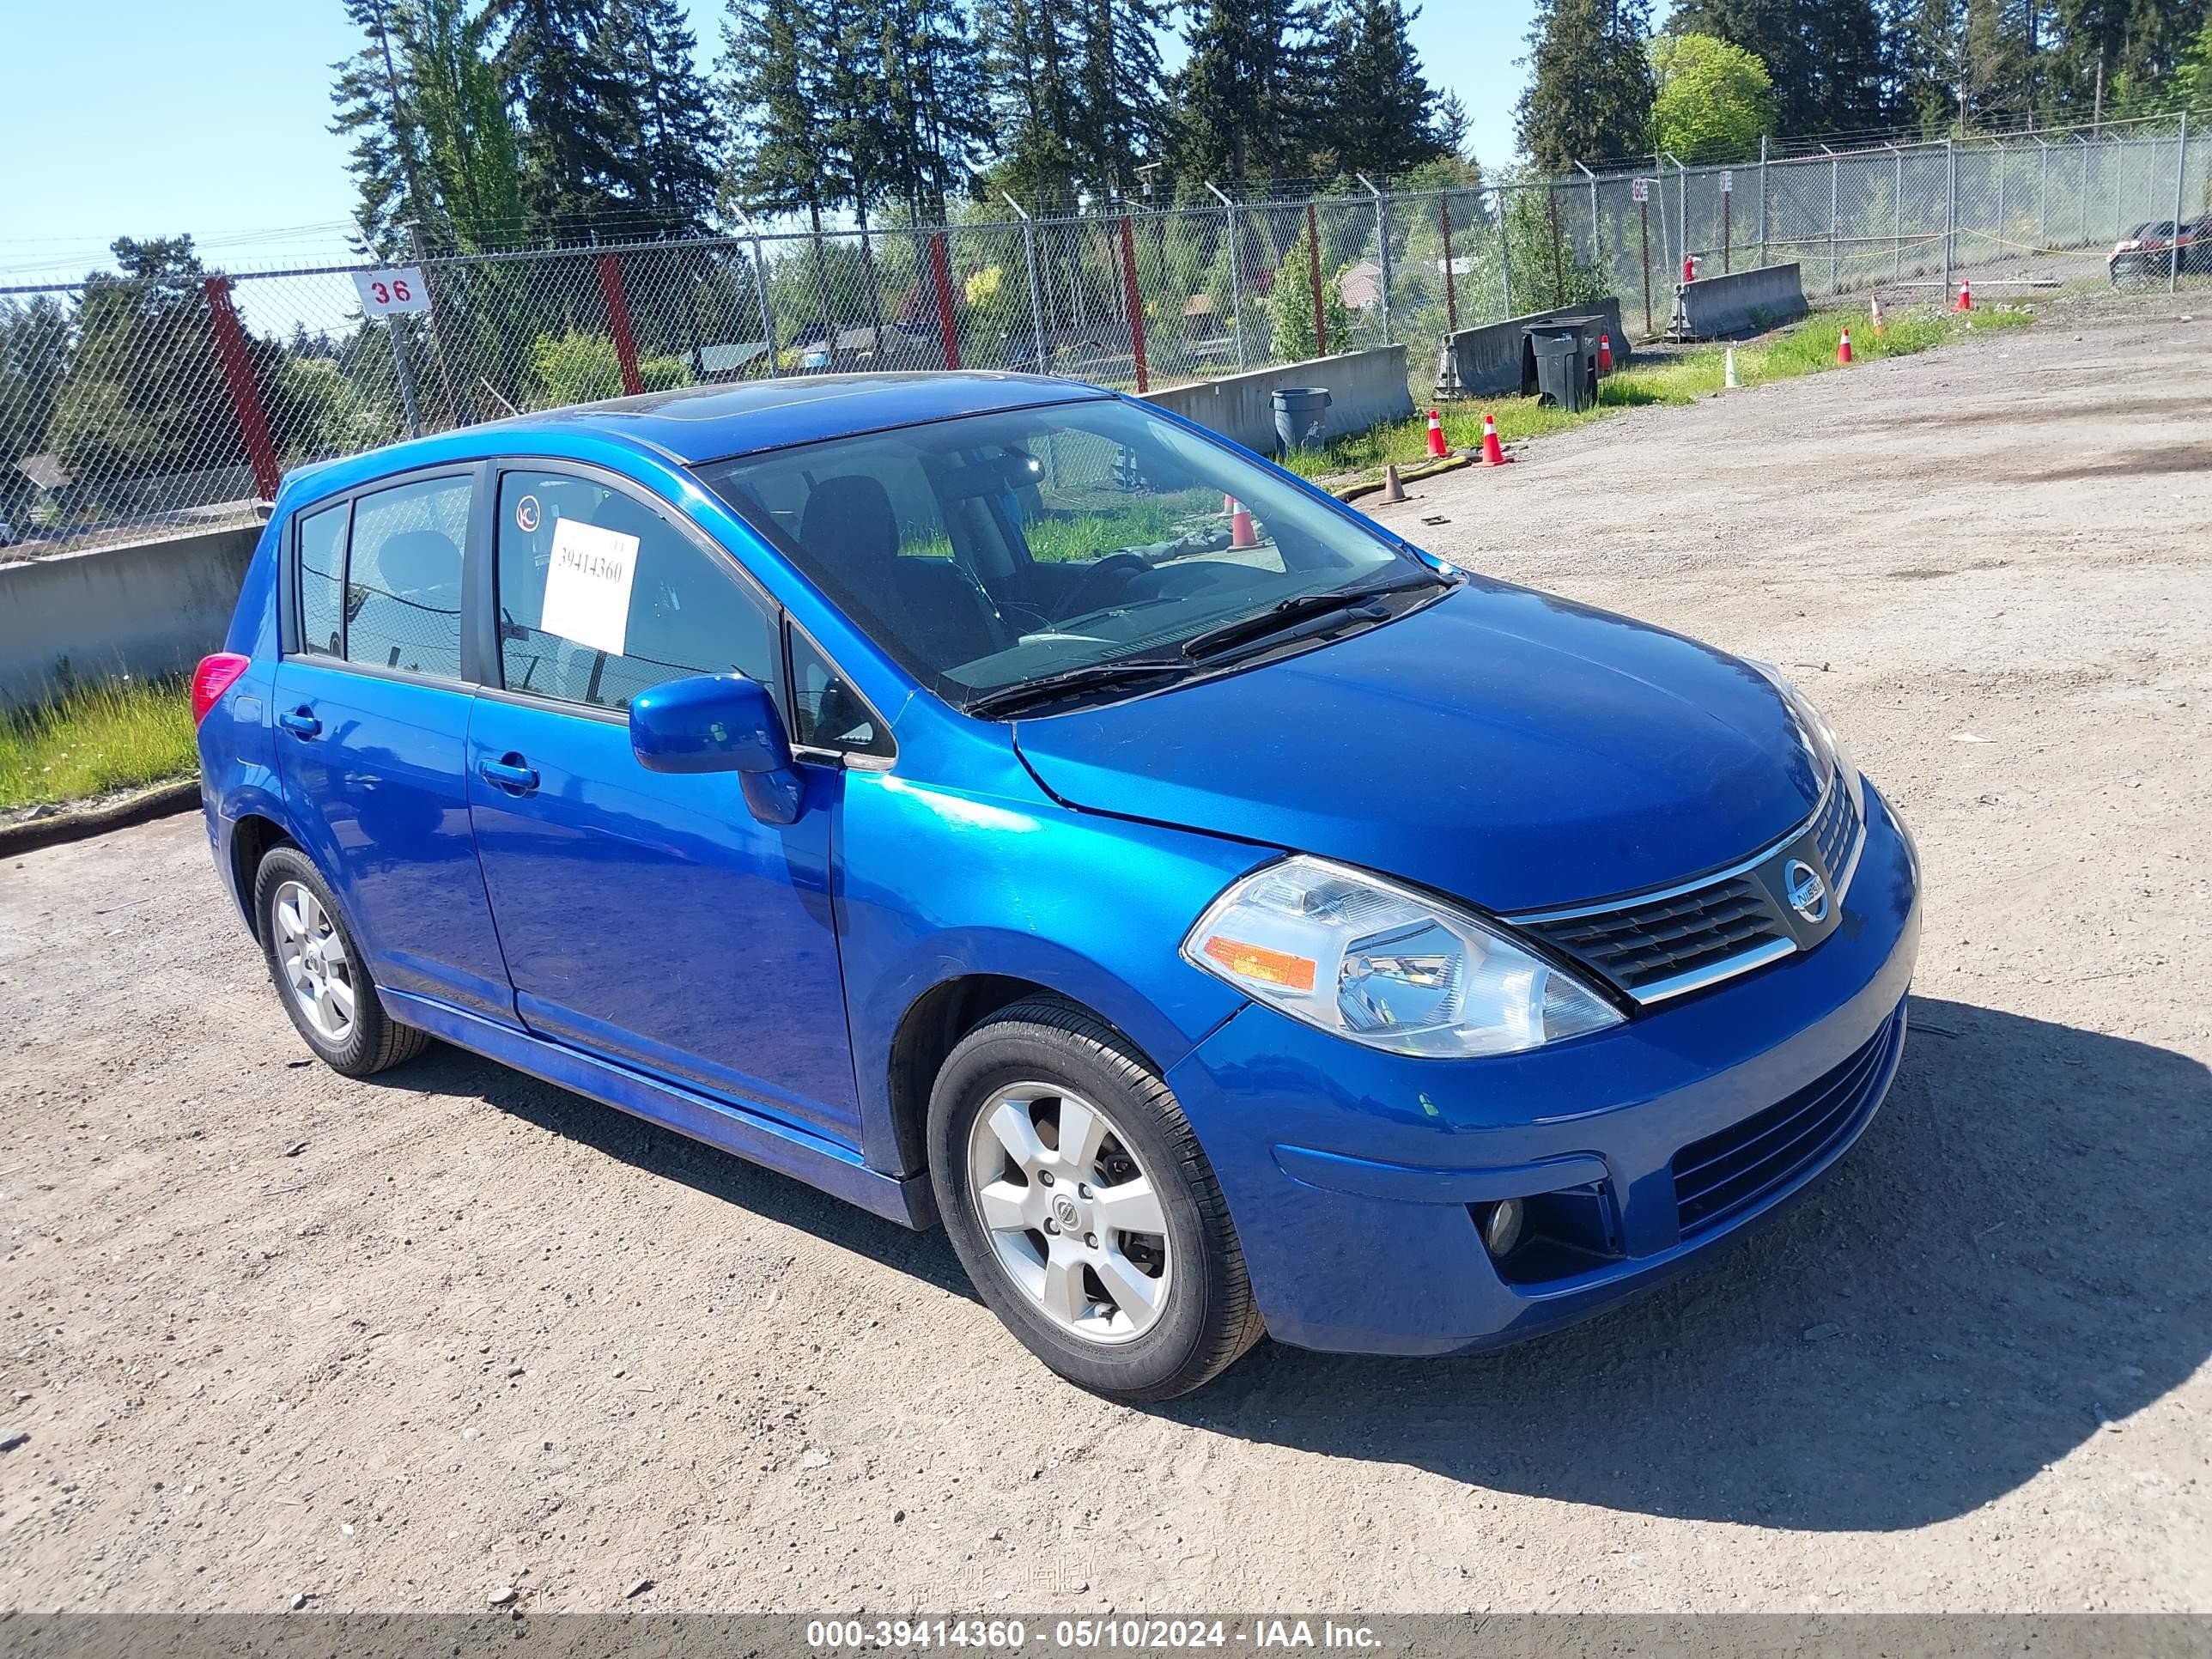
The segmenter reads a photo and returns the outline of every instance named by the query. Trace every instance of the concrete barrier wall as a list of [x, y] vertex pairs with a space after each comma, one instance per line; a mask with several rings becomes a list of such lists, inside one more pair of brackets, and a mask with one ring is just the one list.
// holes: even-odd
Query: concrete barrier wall
[[1802, 289], [1800, 264], [1789, 262], [1678, 285], [1674, 309], [1668, 331], [1670, 339], [1707, 340], [1754, 331], [1804, 317], [1809, 308]]
[[0, 565], [0, 708], [43, 702], [56, 689], [63, 666], [78, 681], [127, 673], [143, 678], [188, 670], [200, 656], [220, 647], [227, 631], [242, 578], [261, 532], [256, 525]]
[[1401, 344], [1330, 356], [1149, 393], [1146, 399], [1265, 455], [1278, 452], [1272, 394], [1279, 388], [1325, 386], [1332, 396], [1322, 433], [1328, 440], [1366, 431], [1384, 422], [1408, 418], [1414, 410], [1407, 375], [1407, 348]]
[[1604, 318], [1602, 326], [1611, 336], [1615, 366], [1626, 367], [1632, 360], [1632, 348], [1622, 323], [1620, 300], [1611, 297], [1516, 317], [1444, 336], [1437, 376], [1439, 394], [1465, 396], [1518, 394], [1522, 387], [1524, 326], [1561, 317], [1595, 315]]

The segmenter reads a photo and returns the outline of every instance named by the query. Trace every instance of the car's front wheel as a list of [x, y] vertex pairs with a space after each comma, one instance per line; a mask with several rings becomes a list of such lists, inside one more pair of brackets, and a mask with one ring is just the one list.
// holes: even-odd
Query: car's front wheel
[[949, 1055], [933, 1091], [929, 1128], [934, 1194], [954, 1247], [983, 1299], [1027, 1347], [1066, 1378], [1103, 1395], [1133, 1402], [1168, 1399], [1200, 1387], [1242, 1356], [1263, 1334], [1238, 1245], [1215, 1176], [1170, 1091], [1118, 1033], [1084, 1011], [1054, 999], [1018, 1003], [976, 1027]]
[[364, 1078], [421, 1053], [429, 1041], [426, 1034], [392, 1021], [383, 1011], [366, 963], [324, 881], [309, 860], [295, 847], [279, 846], [264, 857], [254, 884], [258, 933], [273, 982], [295, 1027], [316, 1054], [339, 1073]]

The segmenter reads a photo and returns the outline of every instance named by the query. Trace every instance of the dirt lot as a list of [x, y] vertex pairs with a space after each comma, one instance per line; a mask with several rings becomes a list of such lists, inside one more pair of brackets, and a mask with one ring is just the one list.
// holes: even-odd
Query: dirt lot
[[1444, 1364], [1336, 1359], [1264, 1346], [1207, 1394], [1152, 1413], [1110, 1407], [1054, 1381], [966, 1293], [949, 1249], [580, 1100], [450, 1050], [362, 1085], [308, 1064], [216, 889], [195, 817], [36, 854], [0, 868], [0, 1433], [30, 1437], [0, 1457], [0, 1607], [146, 1608], [473, 1608], [509, 1584], [534, 1608], [640, 1607], [1006, 1610], [1194, 1607], [1796, 1609], [2212, 1608], [2212, 1268], [2203, 1204], [2212, 1088], [2212, 887], [2203, 860], [2212, 678], [2212, 465], [2204, 389], [2212, 328], [2157, 299], [2053, 307], [2038, 326], [1945, 352], [1616, 419], [1535, 448], [1514, 469], [1439, 481], [1397, 514], [1442, 552], [1792, 665], [1919, 832], [1930, 897], [1911, 1042], [1893, 1101], [1837, 1176], [1784, 1221], [1651, 1301], [1504, 1355]]

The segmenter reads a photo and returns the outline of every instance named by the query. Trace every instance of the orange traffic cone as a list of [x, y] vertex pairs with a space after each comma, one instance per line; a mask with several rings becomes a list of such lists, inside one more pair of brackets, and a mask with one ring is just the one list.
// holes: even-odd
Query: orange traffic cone
[[1437, 458], [1446, 458], [1449, 453], [1442, 428], [1438, 410], [1432, 408], [1428, 411], [1427, 424], [1427, 448], [1430, 455]]
[[1960, 291], [1954, 307], [1956, 312], [1971, 312], [1973, 308], [1969, 279], [1962, 277], [1960, 285]]
[[1598, 348], [1596, 366], [1599, 374], [1607, 374], [1613, 372], [1614, 365], [1609, 332], [1601, 332]]
[[1486, 412], [1482, 438], [1482, 464], [1492, 466], [1508, 464], [1513, 459], [1504, 453], [1493, 416]]
[[1850, 365], [1854, 360], [1849, 332], [1847, 326], [1841, 332], [1835, 361], [1839, 365]]
[[1252, 549], [1259, 545], [1255, 532], [1254, 522], [1248, 507], [1233, 496], [1224, 496], [1224, 504], [1231, 514], [1231, 549]]
[[1885, 332], [1883, 319], [1878, 295], [1874, 295], [1870, 301], [1870, 315], [1872, 330], [1879, 336]]

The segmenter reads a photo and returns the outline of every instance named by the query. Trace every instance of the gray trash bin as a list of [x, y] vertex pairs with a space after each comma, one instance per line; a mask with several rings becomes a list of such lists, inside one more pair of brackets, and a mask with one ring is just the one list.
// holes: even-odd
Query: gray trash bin
[[1534, 365], [1534, 390], [1540, 402], [1571, 411], [1595, 404], [1597, 379], [1595, 337], [1588, 327], [1595, 319], [1568, 318], [1524, 325], [1524, 333]]
[[1275, 428], [1281, 447], [1285, 451], [1322, 448], [1326, 413], [1331, 403], [1331, 395], [1326, 388], [1282, 388], [1273, 393]]

